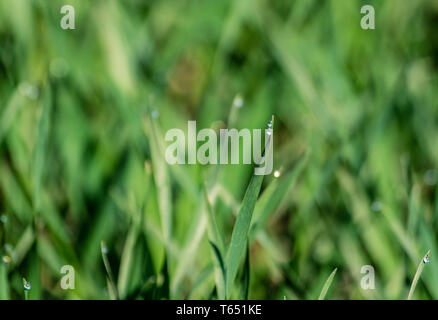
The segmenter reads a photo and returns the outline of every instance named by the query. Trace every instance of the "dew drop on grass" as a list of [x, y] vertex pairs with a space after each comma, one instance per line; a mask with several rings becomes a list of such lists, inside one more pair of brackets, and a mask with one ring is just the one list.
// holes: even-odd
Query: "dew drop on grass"
[[281, 174], [279, 170], [276, 170], [274, 173], [274, 177], [276, 178], [280, 177]]
[[8, 256], [3, 256], [3, 258], [2, 259], [5, 264], [9, 264], [11, 262], [11, 258]]
[[53, 76], [57, 78], [62, 78], [66, 76], [69, 68], [67, 63], [65, 59], [61, 58], [56, 58], [50, 62], [50, 71]]
[[26, 279], [23, 279], [24, 285], [24, 290], [29, 291], [31, 288], [31, 284], [30, 282], [25, 280]]
[[22, 95], [32, 100], [36, 100], [37, 99], [39, 95], [39, 91], [37, 87], [27, 82], [21, 82], [19, 86], [19, 90]]
[[109, 251], [107, 247], [106, 246], [102, 246], [102, 253], [104, 254], [108, 254]]
[[159, 116], [159, 112], [157, 110], [153, 110], [151, 116], [152, 114], [152, 118], [157, 119]]
[[382, 206], [380, 202], [378, 201], [374, 201], [371, 206], [372, 211], [377, 212], [381, 211]]
[[431, 257], [428, 256], [424, 257], [423, 262], [425, 263], [429, 263], [430, 262], [430, 258]]
[[437, 181], [437, 174], [436, 170], [432, 169], [428, 170], [427, 171], [424, 175], [424, 180], [425, 184], [429, 186], [433, 186], [436, 185]]
[[233, 101], [233, 106], [237, 108], [239, 108], [243, 107], [244, 103], [244, 101], [241, 95], [240, 94], [236, 95], [236, 96]]

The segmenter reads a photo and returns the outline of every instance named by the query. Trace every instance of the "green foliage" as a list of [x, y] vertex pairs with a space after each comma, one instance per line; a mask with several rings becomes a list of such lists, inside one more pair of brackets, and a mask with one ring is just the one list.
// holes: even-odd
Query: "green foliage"
[[[429, 0], [406, 1], [272, 0], [203, 1], [167, 0], [86, 1], [0, 0], [0, 299], [87, 299], [206, 299], [210, 298], [291, 299], [399, 299], [403, 298], [438, 299], [438, 279], [433, 258], [428, 266], [420, 265], [412, 281], [419, 258], [429, 249], [432, 257], [437, 256], [438, 204], [438, 149], [435, 142], [438, 135], [438, 44], [436, 40], [437, 5]], [[168, 165], [164, 160], [166, 131], [174, 127], [187, 131], [187, 120], [197, 120], [197, 128], [264, 128], [275, 114], [274, 174], [254, 177], [252, 165]], [[372, 3], [376, 12], [376, 30], [360, 29], [360, 6]], [[75, 6], [76, 30], [62, 30], [60, 9], [65, 3]], [[60, 289], [60, 268], [67, 264], [75, 268], [75, 290]], [[363, 290], [360, 286], [362, 265], [375, 267], [376, 290]], [[31, 289], [23, 292], [23, 277], [31, 283]], [[235, 104], [242, 97], [242, 106]]]

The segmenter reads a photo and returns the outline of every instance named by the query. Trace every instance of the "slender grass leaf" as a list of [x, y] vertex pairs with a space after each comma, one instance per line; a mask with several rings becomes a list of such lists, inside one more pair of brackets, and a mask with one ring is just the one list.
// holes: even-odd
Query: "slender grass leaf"
[[411, 300], [416, 287], [421, 275], [425, 264], [428, 263], [429, 263], [430, 255], [430, 250], [428, 250], [420, 262], [418, 266], [411, 285], [408, 296], [408, 300]]
[[106, 272], [107, 272], [107, 286], [109, 295], [111, 300], [117, 300], [118, 296], [117, 290], [115, 285], [114, 278], [109, 261], [107, 256], [108, 250], [104, 242], [102, 240], [101, 245], [101, 249], [102, 257]]
[[221, 252], [220, 251], [216, 245], [211, 241], [208, 242], [210, 243], [215, 259], [215, 263], [216, 281], [216, 285], [218, 293], [218, 297], [221, 301], [225, 298], [226, 286], [225, 282], [226, 278], [226, 272], [224, 263]]
[[323, 287], [319, 296], [318, 300], [324, 300], [329, 289], [332, 283], [334, 278], [337, 271], [337, 268], [335, 268], [327, 279]]
[[34, 154], [34, 174], [33, 197], [33, 202], [34, 208], [37, 212], [40, 210], [41, 198], [44, 175], [45, 168], [46, 158], [48, 151], [48, 146], [50, 126], [50, 117], [52, 106], [52, 95], [50, 86], [48, 86], [44, 95], [42, 109], [42, 113], [39, 121], [38, 130], [35, 147]]
[[[226, 298], [229, 298], [232, 289], [232, 285], [235, 278], [246, 247], [251, 220], [255, 206], [261, 187], [263, 181], [264, 175], [259, 175], [253, 174], [243, 199], [242, 204], [236, 219], [232, 234], [230, 246], [228, 250], [226, 261]], [[272, 135], [266, 140], [266, 146], [264, 151], [264, 155], [272, 151]], [[273, 128], [273, 118], [271, 122]], [[268, 168], [268, 163], [264, 165]]]
[[117, 286], [119, 295], [121, 299], [125, 298], [127, 294], [128, 286], [130, 277], [130, 273], [132, 268], [133, 258], [135, 246], [139, 233], [138, 228], [134, 225], [132, 225], [127, 237], [121, 258], [120, 266], [119, 270]]

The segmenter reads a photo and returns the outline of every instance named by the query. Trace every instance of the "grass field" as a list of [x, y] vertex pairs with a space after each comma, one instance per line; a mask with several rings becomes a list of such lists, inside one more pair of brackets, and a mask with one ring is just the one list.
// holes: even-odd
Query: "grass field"
[[[0, 258], [0, 299], [321, 299], [438, 299], [438, 187], [438, 36], [438, 0], [360, 0], [123, 0], [0, 0]], [[254, 177], [252, 165], [169, 165], [164, 161], [165, 131], [175, 128], [187, 129], [187, 121], [196, 119], [198, 128], [265, 128], [274, 114], [274, 174]], [[75, 6], [75, 30], [62, 30], [60, 9], [65, 3]], [[366, 4], [374, 5], [376, 30], [362, 30], [360, 8]], [[60, 285], [63, 265], [71, 265], [75, 272], [75, 290], [63, 290]], [[371, 265], [375, 271], [375, 290], [361, 289], [362, 266]], [[430, 249], [430, 263], [422, 262]]]

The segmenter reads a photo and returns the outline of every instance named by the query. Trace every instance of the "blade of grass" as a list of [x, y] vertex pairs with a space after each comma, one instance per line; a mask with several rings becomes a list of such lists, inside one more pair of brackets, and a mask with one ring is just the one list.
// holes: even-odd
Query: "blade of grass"
[[118, 277], [117, 288], [121, 299], [125, 298], [128, 292], [127, 292], [130, 276], [130, 272], [132, 268], [133, 257], [135, 246], [139, 232], [138, 228], [134, 224], [130, 230], [127, 237], [121, 258], [120, 267]]
[[226, 273], [225, 266], [223, 260], [222, 255], [217, 246], [211, 241], [209, 241], [215, 258], [216, 285], [218, 297], [218, 299], [222, 300], [225, 298], [226, 286], [225, 282], [226, 278]]
[[242, 285], [239, 299], [242, 300], [248, 300], [249, 295], [250, 275], [250, 254], [249, 243], [247, 243], [246, 257], [245, 260], [242, 277]]
[[335, 268], [327, 279], [323, 287], [319, 297], [318, 300], [324, 300], [327, 293], [329, 289], [337, 271], [337, 268]]
[[25, 300], [29, 300], [29, 292], [31, 288], [31, 283], [29, 282], [23, 277], [22, 279], [23, 283], [23, 287]]
[[107, 274], [107, 282], [108, 292], [111, 300], [117, 300], [118, 295], [114, 280], [113, 274], [108, 259], [107, 254], [108, 250], [104, 242], [102, 240], [101, 245], [101, 249], [102, 257]]
[[164, 139], [161, 137], [157, 122], [156, 124], [149, 111], [144, 123], [144, 130], [149, 139], [150, 144], [152, 161], [151, 162], [153, 170], [154, 179], [157, 187], [160, 191], [158, 194], [158, 199], [160, 211], [163, 236], [166, 244], [170, 242], [172, 231], [172, 195], [167, 164], [160, 155], [164, 155], [163, 147]]
[[420, 262], [418, 266], [411, 285], [408, 296], [408, 300], [411, 300], [416, 287], [422, 273], [424, 266], [424, 264], [429, 262], [430, 252], [430, 250], [428, 250]]
[[16, 265], [20, 265], [20, 264], [29, 251], [33, 244], [35, 240], [35, 235], [32, 227], [30, 226], [26, 228], [26, 229], [22, 234], [11, 254], [11, 258], [13, 263]]
[[0, 262], [0, 300], [9, 300], [10, 297], [9, 292], [8, 270], [8, 265], [7, 261], [4, 261], [7, 259], [6, 256], [1, 258], [3, 259]]
[[204, 195], [206, 207], [207, 219], [207, 227], [209, 235], [210, 242], [215, 259], [215, 269], [216, 283], [218, 298], [222, 300], [225, 298], [225, 284], [226, 274], [224, 265], [223, 260], [223, 240], [219, 231], [214, 214], [209, 201], [206, 189], [204, 187]]
[[[230, 246], [228, 250], [226, 261], [226, 298], [230, 297], [233, 282], [235, 278], [242, 258], [247, 245], [248, 235], [252, 217], [255, 206], [261, 187], [263, 181], [264, 175], [259, 175], [253, 174], [244, 196], [241, 207], [237, 216], [235, 224], [233, 229]], [[264, 153], [271, 152], [270, 148], [272, 148], [272, 134], [266, 142]], [[273, 116], [272, 118], [272, 129], [273, 127]]]
[[50, 116], [52, 105], [52, 96], [50, 87], [48, 86], [45, 93], [43, 101], [42, 112], [39, 122], [34, 154], [34, 170], [33, 201], [34, 209], [38, 212], [40, 208], [42, 188], [44, 176], [45, 167], [49, 136], [50, 126]]

